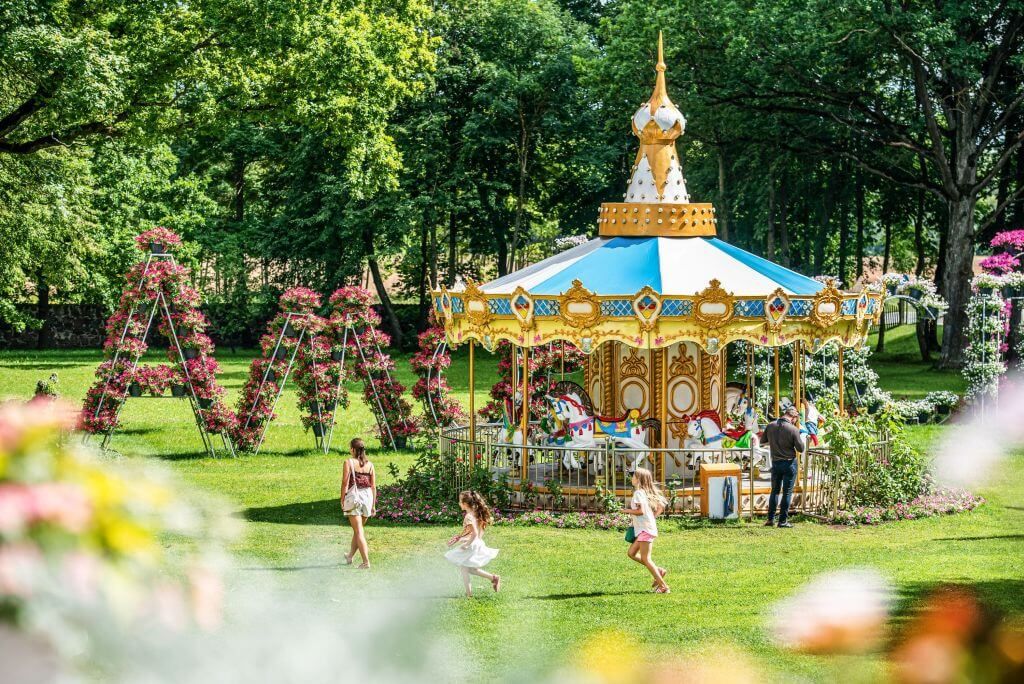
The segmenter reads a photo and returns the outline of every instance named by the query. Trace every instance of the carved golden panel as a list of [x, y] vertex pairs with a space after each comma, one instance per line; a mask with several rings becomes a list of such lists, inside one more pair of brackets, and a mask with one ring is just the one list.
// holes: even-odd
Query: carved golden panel
[[717, 279], [712, 279], [708, 287], [696, 295], [693, 307], [693, 318], [706, 328], [715, 329], [722, 327], [734, 317], [734, 297], [723, 288]]
[[531, 327], [533, 321], [534, 311], [534, 301], [527, 291], [520, 286], [512, 294], [510, 298], [510, 307], [513, 314], [520, 323], [524, 329]]
[[630, 347], [628, 355], [622, 356], [620, 364], [620, 373], [621, 377], [646, 377], [648, 372], [647, 361], [638, 355], [638, 349]]
[[841, 316], [842, 296], [836, 287], [834, 281], [829, 281], [824, 288], [813, 298], [810, 315], [810, 320], [820, 328], [827, 328], [834, 324]]
[[577, 279], [572, 282], [572, 287], [559, 297], [561, 317], [571, 326], [583, 329], [591, 327], [601, 319], [601, 308], [600, 301], [596, 295], [583, 287], [581, 281]]
[[470, 281], [467, 285], [463, 293], [464, 305], [464, 309], [467, 320], [474, 325], [486, 325], [493, 317], [490, 311], [486, 295], [480, 289], [477, 283]]
[[691, 377], [695, 376], [697, 371], [695, 359], [686, 350], [686, 344], [679, 344], [679, 353], [670, 361], [669, 372], [670, 376], [682, 376]]

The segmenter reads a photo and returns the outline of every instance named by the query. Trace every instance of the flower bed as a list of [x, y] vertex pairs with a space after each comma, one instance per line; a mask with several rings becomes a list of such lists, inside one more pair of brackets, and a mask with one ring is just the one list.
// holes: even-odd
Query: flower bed
[[972, 510], [986, 502], [983, 498], [963, 490], [947, 489], [930, 494], [920, 495], [908, 503], [899, 503], [889, 506], [857, 506], [849, 510], [840, 510], [831, 522], [849, 526], [878, 524], [891, 521], [908, 520], [960, 513]]

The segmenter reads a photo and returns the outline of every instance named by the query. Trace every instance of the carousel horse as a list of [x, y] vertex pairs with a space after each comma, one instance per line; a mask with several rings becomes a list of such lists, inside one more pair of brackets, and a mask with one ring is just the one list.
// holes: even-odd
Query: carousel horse
[[[521, 425], [516, 418], [516, 406], [521, 406], [520, 393], [516, 393], [516, 402], [507, 398], [503, 406], [503, 431], [502, 436], [503, 444], [513, 447], [532, 446], [565, 446], [567, 442], [567, 432], [564, 422], [550, 409], [539, 421], [539, 429], [532, 435], [528, 436], [528, 440], [524, 440]], [[522, 466], [522, 448], [507, 448], [505, 454], [510, 460], [511, 467], [519, 470]], [[571, 451], [563, 451], [562, 466], [569, 471], [581, 469], [579, 462]], [[531, 463], [535, 458], [531, 452], [529, 456]]]
[[[566, 427], [568, 438], [567, 446], [590, 448], [597, 446], [597, 436], [598, 430], [607, 439], [618, 445], [633, 449], [646, 449], [646, 430], [641, 424], [638, 411], [634, 408], [621, 418], [617, 419], [588, 415], [578, 395], [568, 394], [555, 397], [548, 395], [546, 398], [553, 412]], [[596, 472], [602, 472], [605, 464], [603, 454], [590, 453], [587, 466], [594, 468]], [[631, 455], [633, 469], [644, 454]]]
[[690, 449], [689, 466], [694, 469], [710, 452], [699, 451], [701, 446], [714, 446], [719, 449], [740, 448], [749, 448], [753, 445], [753, 466], [770, 459], [768, 450], [761, 448], [757, 433], [757, 421], [752, 409], [744, 425], [736, 428], [722, 426], [718, 413], [712, 410], [705, 410], [688, 418], [688, 437], [684, 444], [685, 448]]

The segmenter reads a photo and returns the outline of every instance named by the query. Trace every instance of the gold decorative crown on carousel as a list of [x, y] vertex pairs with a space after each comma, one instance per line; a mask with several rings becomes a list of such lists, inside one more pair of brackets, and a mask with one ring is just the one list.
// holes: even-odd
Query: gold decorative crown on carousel
[[632, 169], [628, 186], [621, 203], [602, 203], [598, 224], [600, 236], [715, 236], [717, 219], [711, 203], [690, 203], [675, 141], [685, 132], [686, 119], [667, 94], [662, 36], [659, 31], [655, 87], [649, 101], [642, 104], [632, 117], [632, 129], [640, 144]]

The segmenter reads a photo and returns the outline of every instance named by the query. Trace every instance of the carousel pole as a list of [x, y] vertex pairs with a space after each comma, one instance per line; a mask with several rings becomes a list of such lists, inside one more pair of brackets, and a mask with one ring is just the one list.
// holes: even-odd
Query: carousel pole
[[476, 436], [475, 429], [476, 425], [475, 408], [475, 341], [470, 339], [468, 349], [469, 396], [469, 439], [470, 443], [475, 445], [475, 440]]
[[844, 374], [844, 349], [841, 342], [838, 347], [838, 389], [839, 393], [838, 404], [838, 408], [840, 415], [845, 415], [845, 397]]
[[800, 395], [803, 388], [804, 381], [803, 374], [803, 365], [804, 359], [803, 350], [799, 341], [793, 343], [793, 402], [797, 408], [797, 413], [800, 413], [804, 407], [804, 402], [800, 400]]
[[565, 341], [561, 339], [560, 344], [560, 380], [564, 382], [565, 376]]
[[523, 354], [522, 377], [521, 427], [523, 444], [522, 448], [521, 483], [524, 487], [527, 481], [529, 464], [528, 459], [527, 439], [529, 415], [529, 370], [528, 366], [529, 358], [528, 347], [522, 347]]
[[777, 346], [774, 349], [774, 416], [779, 418], [780, 406], [780, 352]]

